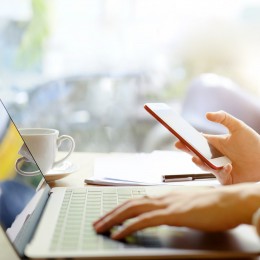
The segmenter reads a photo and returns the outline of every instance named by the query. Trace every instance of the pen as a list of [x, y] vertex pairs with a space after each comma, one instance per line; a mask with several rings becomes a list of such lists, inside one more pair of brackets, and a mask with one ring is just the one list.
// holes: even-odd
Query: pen
[[190, 181], [198, 179], [208, 179], [215, 178], [215, 176], [213, 174], [209, 173], [204, 173], [202, 174], [184, 174], [168, 175], [164, 175], [162, 176], [162, 180], [163, 182], [167, 182]]
[[182, 178], [168, 178], [170, 179], [166, 178], [168, 179], [163, 179], [163, 182], [176, 182], [187, 181], [191, 181], [194, 179], [191, 177], [186, 177]]

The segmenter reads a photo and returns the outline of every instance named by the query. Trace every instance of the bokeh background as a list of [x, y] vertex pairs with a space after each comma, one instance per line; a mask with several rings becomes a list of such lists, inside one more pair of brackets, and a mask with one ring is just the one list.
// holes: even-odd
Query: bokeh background
[[61, 134], [70, 134], [76, 139], [76, 151], [103, 152], [148, 152], [158, 149], [172, 149], [173, 137], [144, 111], [143, 104], [147, 102], [166, 102], [178, 111], [201, 132], [221, 133], [227, 130], [205, 120], [205, 111], [224, 109], [245, 121], [260, 133], [260, 1], [254, 0], [75, 0], [0, 0], [0, 95], [18, 127], [48, 127], [60, 129]]

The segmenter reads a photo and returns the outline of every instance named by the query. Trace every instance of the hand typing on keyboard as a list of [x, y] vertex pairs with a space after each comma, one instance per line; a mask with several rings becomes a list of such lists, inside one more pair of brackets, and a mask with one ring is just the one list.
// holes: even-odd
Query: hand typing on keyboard
[[[213, 189], [193, 190], [177, 190], [162, 196], [154, 197], [144, 197], [132, 199], [125, 202], [110, 211], [93, 223], [94, 228], [98, 234], [106, 232], [116, 225], [124, 223], [123, 227], [111, 234], [112, 238], [118, 240], [122, 239], [136, 231], [149, 227], [159, 226], [160, 225], [183, 226], [206, 231], [222, 231], [233, 228], [241, 224], [250, 224], [253, 215], [260, 205], [260, 185], [246, 184], [238, 184], [230, 186], [225, 186]], [[128, 219], [132, 219], [132, 221], [125, 223]]]

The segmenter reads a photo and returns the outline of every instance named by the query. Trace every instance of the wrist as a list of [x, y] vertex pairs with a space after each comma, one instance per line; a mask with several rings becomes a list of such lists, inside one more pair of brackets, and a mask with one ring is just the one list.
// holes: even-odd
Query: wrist
[[[252, 222], [256, 223], [257, 221], [257, 217], [259, 216], [258, 220], [259, 219], [260, 221], [260, 211], [255, 215], [254, 215], [260, 208], [260, 185], [256, 184], [249, 184], [247, 188], [243, 190], [240, 194], [241, 201], [242, 203], [241, 205], [245, 214], [244, 224], [252, 224]], [[260, 230], [260, 225], [259, 227], [259, 232]]]

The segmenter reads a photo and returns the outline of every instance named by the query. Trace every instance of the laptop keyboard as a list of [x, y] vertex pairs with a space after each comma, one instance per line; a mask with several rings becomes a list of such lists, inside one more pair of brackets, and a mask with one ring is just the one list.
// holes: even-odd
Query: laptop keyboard
[[56, 227], [53, 236], [50, 248], [51, 251], [64, 250], [86, 250], [109, 249], [113, 249], [121, 247], [124, 247], [124, 243], [111, 240], [110, 238], [103, 235], [97, 235], [91, 224], [101, 216], [126, 200], [133, 198], [142, 197], [146, 194], [144, 188], [100, 188], [83, 188], [81, 189], [67, 189], [64, 198], [60, 211]]

